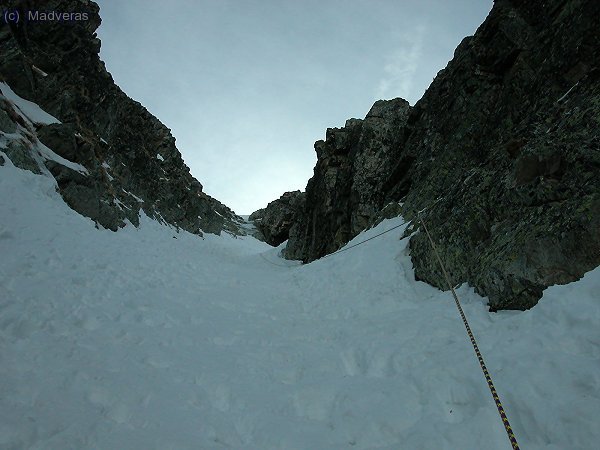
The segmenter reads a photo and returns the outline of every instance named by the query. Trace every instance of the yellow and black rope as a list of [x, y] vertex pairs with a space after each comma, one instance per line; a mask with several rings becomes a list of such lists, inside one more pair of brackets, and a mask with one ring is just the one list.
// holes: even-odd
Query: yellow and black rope
[[425, 231], [434, 253], [437, 259], [446, 281], [453, 295], [455, 303], [457, 307], [475, 352], [491, 393], [513, 449], [514, 450], [520, 450], [519, 446], [500, 399], [484, 361], [466, 317], [454, 288], [451, 283], [447, 272], [438, 253], [424, 220], [420, 216], [420, 221]]
[[[417, 212], [419, 219], [424, 229], [444, 276], [449, 288], [451, 291], [462, 320], [467, 332], [491, 393], [513, 449], [514, 450], [520, 450], [519, 446], [500, 399], [484, 361], [466, 317], [454, 288], [451, 283], [447, 272], [438, 253], [434, 243], [424, 221], [421, 216], [422, 210]], [[358, 246], [389, 232], [394, 230], [406, 224], [411, 221], [404, 221], [404, 222], [376, 235], [350, 246], [324, 256], [329, 257]], [[282, 265], [273, 263], [261, 254], [259, 255], [268, 263], [279, 266], [286, 267]]]

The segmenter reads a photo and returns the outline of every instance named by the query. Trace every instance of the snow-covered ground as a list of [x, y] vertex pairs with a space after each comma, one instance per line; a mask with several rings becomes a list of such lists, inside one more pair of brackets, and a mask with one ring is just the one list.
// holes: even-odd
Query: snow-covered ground
[[[96, 229], [91, 221], [71, 211], [56, 193], [53, 180], [14, 168], [8, 160], [0, 170], [0, 449], [396, 449], [510, 449], [510, 445], [450, 294], [415, 281], [401, 228], [351, 250], [304, 266], [280, 259], [276, 250], [250, 237], [198, 236], [176, 231], [144, 218], [139, 229], [129, 226], [115, 233]], [[548, 289], [539, 305], [531, 311], [488, 313], [485, 300], [464, 285], [458, 292], [522, 449], [594, 449], [600, 441], [600, 301], [600, 268], [578, 282]], [[396, 218], [358, 236], [353, 243], [401, 223]]]
[[45, 111], [38, 105], [19, 96], [4, 82], [0, 82], [0, 95], [2, 95], [12, 103], [16, 107], [18, 115], [25, 116], [30, 123], [47, 124], [60, 123], [60, 121]]

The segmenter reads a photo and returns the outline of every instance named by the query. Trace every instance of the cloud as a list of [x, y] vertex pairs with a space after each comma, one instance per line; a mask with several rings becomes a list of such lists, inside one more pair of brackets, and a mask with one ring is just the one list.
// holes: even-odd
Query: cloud
[[384, 75], [380, 80], [377, 87], [377, 98], [391, 98], [400, 96], [407, 99], [413, 104], [417, 99], [413, 98], [413, 89], [414, 80], [423, 52], [423, 41], [426, 28], [422, 25], [418, 25], [409, 33], [402, 34], [399, 38], [400, 41], [399, 48], [384, 58], [386, 62], [383, 68]]

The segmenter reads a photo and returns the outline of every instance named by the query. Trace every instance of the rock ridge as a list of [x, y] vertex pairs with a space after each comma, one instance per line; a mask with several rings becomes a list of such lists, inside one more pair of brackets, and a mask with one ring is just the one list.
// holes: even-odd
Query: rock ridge
[[[84, 166], [88, 172], [86, 176], [77, 175], [60, 163], [52, 162], [48, 168], [57, 181], [59, 192], [70, 207], [108, 229], [115, 230], [125, 225], [126, 220], [137, 226], [142, 211], [150, 217], [197, 234], [226, 232], [244, 234], [239, 224], [243, 221], [227, 207], [205, 193], [201, 184], [191, 175], [178, 150], [170, 130], [151, 114], [138, 102], [131, 99], [116, 85], [99, 57], [100, 42], [95, 32], [101, 21], [98, 4], [87, 0], [3, 0], [0, 6], [21, 12], [22, 17], [27, 10], [64, 11], [81, 13], [86, 20], [66, 22], [44, 21], [30, 22], [23, 20], [16, 24], [0, 24], [0, 81], [6, 82], [19, 96], [36, 103], [61, 122], [52, 124], [34, 124], [36, 137], [61, 157]], [[20, 155], [29, 151], [22, 147]]]
[[[306, 188], [306, 201], [301, 215], [291, 227], [285, 257], [309, 262], [335, 251], [379, 218], [381, 208], [391, 205], [407, 219], [416, 220], [416, 212], [434, 204], [423, 213], [454, 284], [469, 283], [482, 295], [488, 296], [490, 309], [528, 309], [536, 304], [546, 286], [574, 281], [600, 264], [600, 31], [600, 3], [593, 0], [550, 0], [544, 3], [521, 0], [496, 0], [488, 17], [473, 36], [463, 39], [446, 68], [440, 71], [424, 95], [413, 108], [401, 99], [377, 102], [364, 120], [350, 119], [343, 128], [327, 130], [326, 140], [314, 143], [318, 160]], [[416, 278], [445, 290], [445, 283], [425, 235], [414, 224], [407, 232]]]

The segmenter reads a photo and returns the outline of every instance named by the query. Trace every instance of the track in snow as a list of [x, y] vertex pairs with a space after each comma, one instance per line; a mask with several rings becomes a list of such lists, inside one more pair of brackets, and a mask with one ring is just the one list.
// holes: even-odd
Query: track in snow
[[[12, 167], [9, 161], [0, 171], [0, 448], [189, 449], [507, 449], [511, 448], [450, 295], [415, 281], [401, 228], [350, 251], [304, 266], [279, 259], [275, 250], [252, 238], [200, 237], [178, 232], [145, 218], [139, 230], [129, 226], [116, 233], [95, 229], [90, 221], [69, 210], [56, 193], [50, 180]], [[600, 273], [598, 269], [578, 283], [549, 289], [540, 304], [529, 312], [488, 313], [483, 299], [464, 286], [458, 292], [523, 449], [592, 448], [600, 439], [596, 419], [599, 413], [600, 340], [598, 336]], [[358, 237], [358, 241], [401, 223], [401, 218], [385, 222]]]

